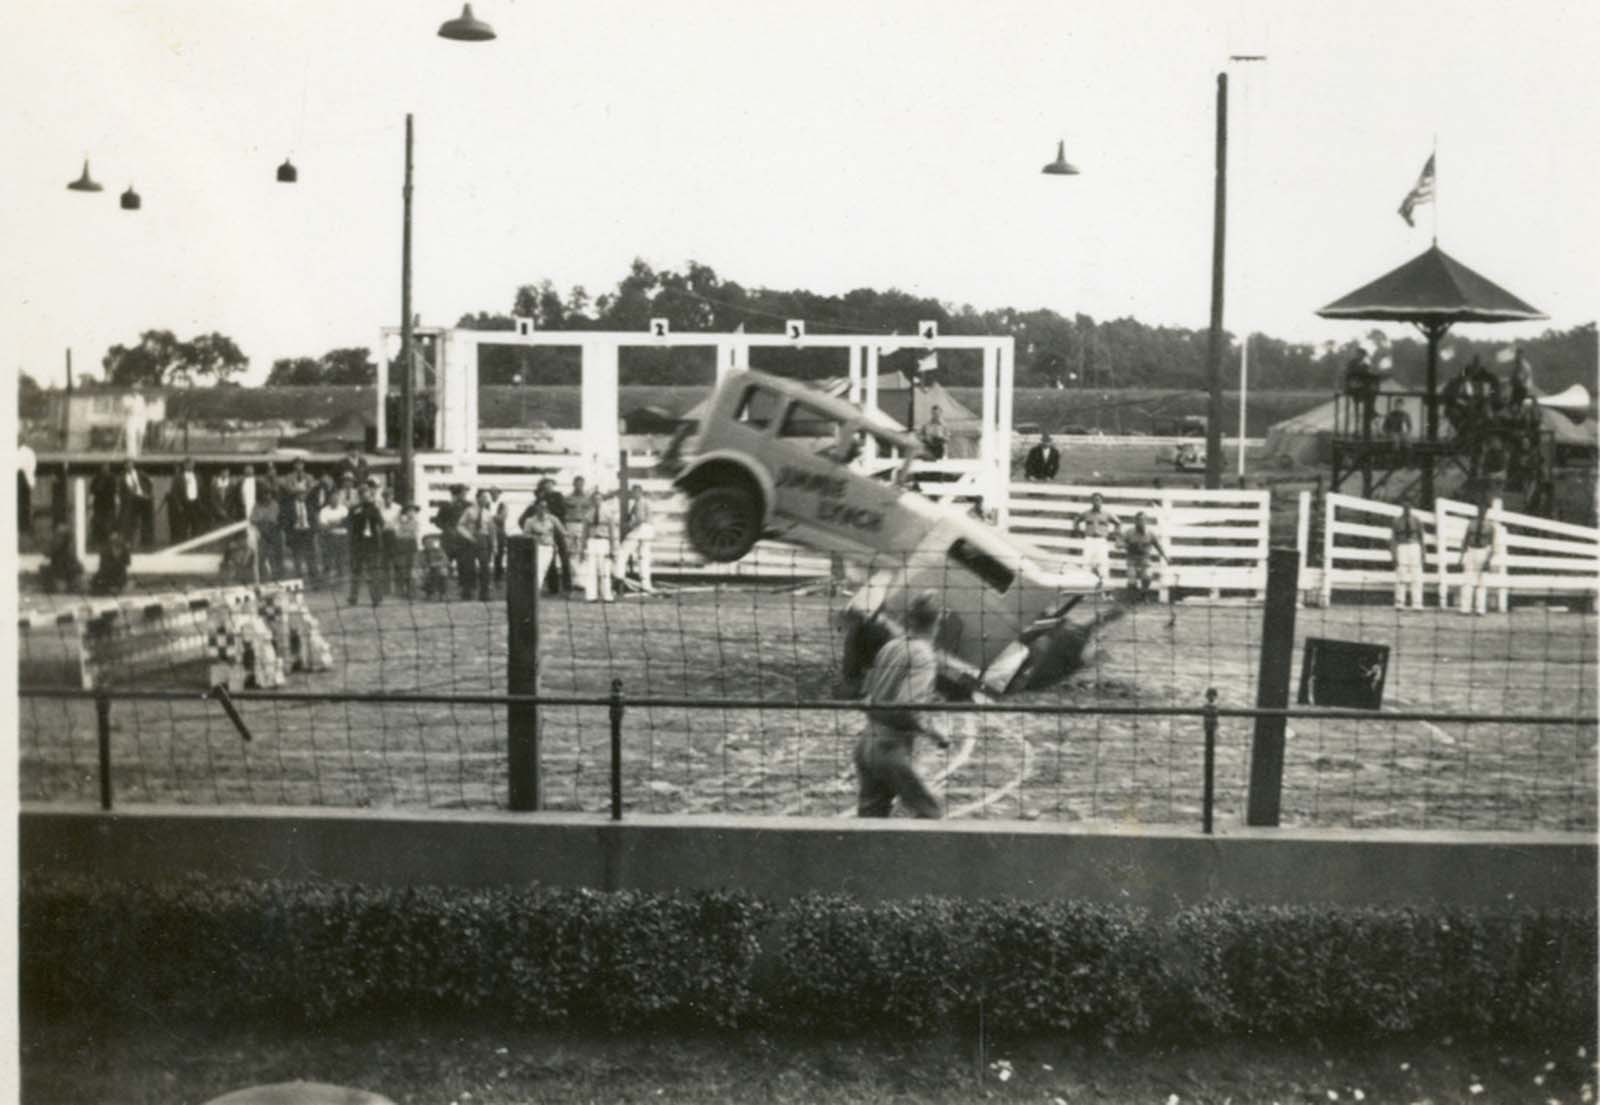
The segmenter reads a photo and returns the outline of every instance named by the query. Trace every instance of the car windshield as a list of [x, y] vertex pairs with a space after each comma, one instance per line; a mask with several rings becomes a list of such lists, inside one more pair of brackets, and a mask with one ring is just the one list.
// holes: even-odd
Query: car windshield
[[770, 425], [778, 410], [782, 400], [780, 395], [769, 388], [758, 385], [753, 385], [745, 389], [734, 415], [735, 420], [763, 429]]

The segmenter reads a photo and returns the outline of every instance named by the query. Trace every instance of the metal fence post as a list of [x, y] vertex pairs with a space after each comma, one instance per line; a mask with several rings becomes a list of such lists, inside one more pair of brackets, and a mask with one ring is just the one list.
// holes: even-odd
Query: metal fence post
[[[1267, 709], [1282, 709], [1289, 705], [1290, 678], [1294, 661], [1298, 555], [1293, 548], [1274, 548], [1269, 555], [1268, 585], [1264, 614], [1258, 682], [1257, 707]], [[1247, 815], [1248, 826], [1277, 826], [1279, 822], [1287, 719], [1282, 715], [1256, 717], [1253, 737]]]
[[[538, 696], [540, 687], [539, 596], [543, 581], [537, 578], [535, 538], [514, 533], [507, 537], [506, 601], [508, 634], [507, 688], [510, 694]], [[539, 712], [537, 703], [512, 703], [507, 711], [509, 806], [512, 811], [536, 811], [542, 807], [540, 756]]]
[[110, 698], [102, 691], [95, 696], [99, 769], [100, 803], [102, 810], [108, 811], [113, 808], [110, 713], [111, 705]]
[[1209, 688], [1206, 694], [1205, 712], [1203, 721], [1204, 737], [1203, 802], [1202, 812], [1203, 832], [1209, 836], [1213, 831], [1214, 785], [1216, 741], [1218, 726], [1217, 708], [1216, 704], [1217, 692], [1215, 688]]
[[611, 820], [621, 821], [623, 813], [622, 774], [621, 770], [622, 748], [622, 722], [624, 714], [623, 683], [619, 677], [612, 680], [610, 699], [610, 768]]

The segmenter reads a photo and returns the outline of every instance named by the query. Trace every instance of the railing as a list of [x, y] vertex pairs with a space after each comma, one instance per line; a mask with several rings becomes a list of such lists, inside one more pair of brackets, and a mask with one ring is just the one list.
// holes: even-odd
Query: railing
[[[855, 700], [786, 700], [742, 697], [702, 698], [656, 695], [627, 697], [622, 679], [614, 679], [609, 695], [362, 693], [330, 691], [228, 691], [217, 687], [197, 695], [163, 690], [98, 690], [44, 689], [23, 691], [29, 699], [92, 701], [95, 710], [97, 796], [102, 810], [114, 809], [113, 702], [216, 702], [243, 743], [254, 740], [244, 711], [251, 706], [311, 702], [371, 706], [486, 706], [534, 711], [533, 757], [522, 762], [532, 778], [515, 778], [515, 755], [506, 782], [513, 810], [536, 811], [543, 806], [537, 738], [537, 710], [552, 708], [606, 708], [608, 715], [606, 810], [611, 820], [623, 820], [629, 807], [626, 721], [632, 710], [774, 711], [785, 710], [858, 714], [863, 706]], [[1199, 771], [1197, 809], [1201, 831], [1212, 834], [1216, 820], [1216, 770], [1220, 724], [1225, 720], [1305, 722], [1372, 722], [1372, 711], [1318, 708], [1266, 708], [1218, 706], [1213, 688], [1203, 704], [1178, 708], [1009, 704], [999, 707], [970, 703], [930, 703], [918, 709], [937, 715], [978, 716], [1002, 714], [1026, 717], [1077, 718], [1132, 717], [1199, 720]], [[1433, 726], [1482, 724], [1594, 728], [1600, 721], [1596, 714], [1509, 714], [1401, 710], [1385, 712], [1379, 720], [1389, 723], [1415, 722]], [[1273, 789], [1281, 787], [1282, 778], [1265, 781]], [[966, 747], [954, 756], [971, 755]], [[1251, 788], [1261, 783], [1253, 773]]]

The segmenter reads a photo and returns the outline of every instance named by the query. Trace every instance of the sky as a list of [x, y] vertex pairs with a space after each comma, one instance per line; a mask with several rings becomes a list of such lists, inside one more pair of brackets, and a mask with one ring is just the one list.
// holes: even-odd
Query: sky
[[[58, 1], [9, 5], [0, 116], [0, 315], [17, 367], [48, 383], [62, 380], [65, 354], [97, 374], [106, 348], [151, 328], [230, 334], [252, 359], [247, 382], [260, 382], [275, 359], [376, 342], [380, 326], [399, 323], [404, 117], [415, 113], [414, 305], [426, 324], [450, 324], [466, 311], [508, 311], [517, 286], [542, 279], [606, 292], [639, 256], [660, 269], [698, 260], [740, 284], [830, 292], [892, 287], [982, 309], [1011, 306], [1202, 328], [1209, 319], [1217, 74], [1231, 73], [1227, 326], [1298, 340], [1352, 339], [1362, 327], [1316, 319], [1314, 310], [1418, 254], [1431, 242], [1550, 315], [1550, 322], [1497, 328], [1507, 338], [1596, 319], [1599, 143], [1592, 65], [1600, 38], [1600, 5], [1585, 1], [1103, 3], [814, 0], [806, 4], [481, 0], [474, 9], [500, 33], [492, 44], [449, 43], [434, 31], [459, 10], [448, 0]], [[1439, 198], [1409, 229], [1396, 210], [1436, 148]], [[1080, 177], [1040, 175], [1060, 138]], [[105, 192], [67, 192], [86, 155]], [[298, 185], [276, 184], [273, 170], [288, 155], [301, 170]], [[144, 198], [139, 213], [120, 211], [116, 197], [131, 184]], [[1228, 63], [1236, 53], [1267, 54], [1265, 63]]]

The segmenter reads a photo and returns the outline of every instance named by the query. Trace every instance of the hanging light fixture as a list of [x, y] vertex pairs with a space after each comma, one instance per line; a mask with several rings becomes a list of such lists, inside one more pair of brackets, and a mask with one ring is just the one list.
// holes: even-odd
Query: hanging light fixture
[[487, 41], [496, 39], [496, 34], [489, 24], [476, 18], [473, 13], [470, 3], [465, 3], [460, 17], [443, 22], [438, 31], [438, 36], [457, 41]]
[[1067, 162], [1064, 155], [1064, 139], [1058, 142], [1058, 150], [1055, 160], [1043, 166], [1042, 173], [1050, 175], [1079, 175], [1079, 169]]
[[298, 179], [298, 170], [287, 156], [284, 162], [276, 169], [276, 180], [281, 183], [295, 183]]
[[103, 190], [101, 185], [91, 178], [88, 159], [86, 157], [80, 177], [67, 185], [68, 190], [83, 192], [99, 192]]
[[120, 197], [120, 205], [123, 210], [130, 210], [135, 211], [141, 209], [142, 203], [141, 198], [131, 185]]

